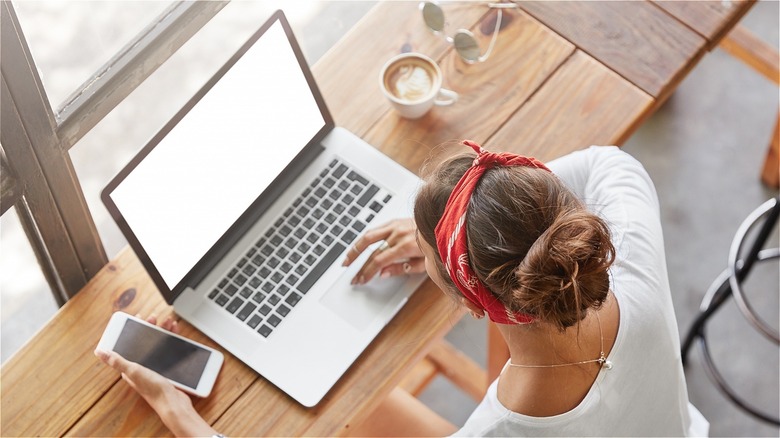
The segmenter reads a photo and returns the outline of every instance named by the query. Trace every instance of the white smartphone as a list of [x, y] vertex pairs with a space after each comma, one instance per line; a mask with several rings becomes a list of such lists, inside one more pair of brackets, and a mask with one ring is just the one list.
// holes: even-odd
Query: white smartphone
[[123, 312], [114, 312], [97, 346], [104, 351], [113, 350], [129, 361], [135, 362], [155, 371], [165, 377], [177, 387], [198, 397], [205, 397], [210, 394], [224, 359], [222, 353], [214, 349], [178, 335]]

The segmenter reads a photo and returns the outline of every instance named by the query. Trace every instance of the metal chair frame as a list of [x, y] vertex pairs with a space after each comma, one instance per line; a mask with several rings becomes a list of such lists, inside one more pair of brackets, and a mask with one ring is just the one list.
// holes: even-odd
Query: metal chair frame
[[[729, 253], [728, 266], [715, 280], [711, 285], [702, 301], [699, 314], [693, 323], [682, 345], [682, 359], [684, 367], [687, 362], [687, 355], [694, 341], [697, 340], [704, 359], [705, 370], [708, 376], [716, 385], [717, 389], [744, 411], [763, 421], [780, 426], [780, 419], [765, 413], [747, 402], [730, 387], [717, 368], [711, 356], [706, 337], [705, 326], [707, 321], [729, 297], [733, 296], [740, 311], [751, 325], [776, 344], [780, 344], [780, 335], [760, 318], [753, 309], [742, 290], [742, 284], [757, 262], [762, 262], [780, 258], [780, 248], [762, 249], [780, 217], [780, 196], [767, 201], [749, 215], [743, 222], [734, 237]], [[744, 258], [740, 258], [748, 234], [758, 225], [762, 218], [764, 219], [752, 245]]]

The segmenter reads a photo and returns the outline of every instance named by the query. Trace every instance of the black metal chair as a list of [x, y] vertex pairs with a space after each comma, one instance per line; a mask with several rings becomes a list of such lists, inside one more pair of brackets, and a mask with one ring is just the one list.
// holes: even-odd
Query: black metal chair
[[[740, 226], [730, 248], [727, 267], [713, 282], [702, 301], [699, 312], [682, 344], [682, 360], [685, 367], [687, 360], [687, 355], [693, 343], [697, 340], [704, 359], [705, 370], [708, 376], [716, 385], [717, 389], [744, 411], [766, 422], [780, 426], [780, 419], [765, 413], [748, 403], [731, 388], [718, 370], [710, 354], [706, 337], [705, 326], [707, 321], [729, 297], [733, 296], [738, 308], [752, 326], [776, 344], [780, 345], [780, 334], [761, 319], [756, 313], [745, 296], [741, 286], [756, 263], [780, 258], [780, 248], [763, 248], [780, 216], [780, 196], [767, 201], [751, 213]], [[742, 258], [743, 249], [746, 245], [746, 238], [755, 227], [760, 227], [747, 253]]]

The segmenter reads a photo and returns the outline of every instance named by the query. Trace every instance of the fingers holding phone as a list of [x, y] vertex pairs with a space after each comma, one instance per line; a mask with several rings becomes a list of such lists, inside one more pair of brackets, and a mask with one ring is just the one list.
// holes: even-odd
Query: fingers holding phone
[[163, 423], [177, 436], [209, 436], [217, 433], [196, 411], [189, 395], [183, 391], [203, 397], [208, 395], [213, 387], [218, 372], [224, 359], [221, 353], [206, 346], [177, 335], [179, 325], [171, 318], [167, 318], [158, 328], [155, 324], [158, 318], [152, 316], [145, 321], [122, 312], [116, 312], [112, 317], [95, 351], [95, 355], [105, 363], [121, 373], [122, 377], [158, 414]]
[[[141, 319], [122, 312], [116, 312], [112, 316], [97, 347], [108, 355], [97, 356], [127, 376], [138, 386], [139, 380], [150, 385], [160, 385], [159, 379], [146, 372], [151, 371], [165, 379], [177, 388], [200, 397], [205, 397], [210, 394], [224, 359], [219, 351], [176, 334], [179, 325], [170, 318], [163, 322], [163, 328]], [[144, 369], [139, 370], [135, 367], [137, 363]], [[149, 321], [156, 322], [156, 318], [152, 317]]]

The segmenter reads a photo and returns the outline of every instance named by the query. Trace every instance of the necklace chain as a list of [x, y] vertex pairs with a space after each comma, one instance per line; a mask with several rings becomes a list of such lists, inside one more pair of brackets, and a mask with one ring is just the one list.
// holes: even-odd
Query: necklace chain
[[596, 316], [598, 324], [600, 337], [600, 358], [569, 363], [546, 365], [531, 365], [515, 364], [510, 361], [508, 366], [522, 368], [551, 368], [578, 365], [592, 363], [599, 363], [603, 368], [612, 369], [613, 363], [606, 358], [604, 351], [604, 343], [602, 329], [599, 315], [596, 311]]

